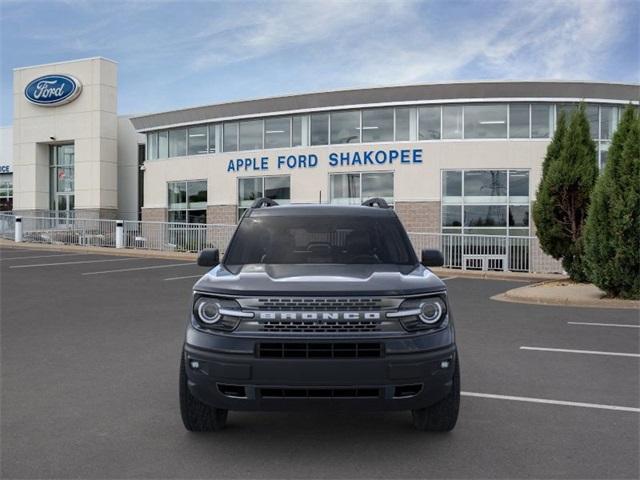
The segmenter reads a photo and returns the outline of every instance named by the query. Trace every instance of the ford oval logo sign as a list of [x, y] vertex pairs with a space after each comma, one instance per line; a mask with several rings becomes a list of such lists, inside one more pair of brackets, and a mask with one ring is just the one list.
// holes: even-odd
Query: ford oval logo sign
[[24, 93], [27, 100], [34, 104], [44, 106], [56, 106], [68, 103], [74, 100], [80, 94], [82, 87], [81, 83], [74, 77], [67, 75], [47, 75], [32, 80], [26, 87]]

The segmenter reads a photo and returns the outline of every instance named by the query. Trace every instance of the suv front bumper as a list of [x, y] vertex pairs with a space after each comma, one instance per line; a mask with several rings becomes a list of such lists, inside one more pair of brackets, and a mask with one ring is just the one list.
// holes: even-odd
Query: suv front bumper
[[231, 410], [290, 410], [322, 407], [367, 410], [406, 410], [427, 407], [444, 398], [451, 390], [457, 354], [452, 326], [439, 331], [403, 337], [377, 338], [313, 338], [314, 343], [330, 342], [337, 343], [369, 342], [373, 341], [382, 343], [384, 354], [378, 358], [260, 358], [257, 354], [259, 341], [300, 343], [300, 339], [284, 338], [257, 338], [235, 337], [231, 334], [209, 334], [189, 327], [184, 348], [185, 365], [189, 389], [194, 396], [203, 402], [216, 407]]

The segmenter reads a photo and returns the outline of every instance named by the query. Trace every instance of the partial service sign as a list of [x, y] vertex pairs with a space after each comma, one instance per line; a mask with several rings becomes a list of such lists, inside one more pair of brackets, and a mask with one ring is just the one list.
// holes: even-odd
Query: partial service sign
[[27, 100], [34, 104], [44, 106], [59, 106], [70, 102], [77, 98], [82, 89], [81, 83], [75, 77], [59, 74], [61, 75], [48, 75], [37, 78], [30, 82], [25, 88], [24, 94]]

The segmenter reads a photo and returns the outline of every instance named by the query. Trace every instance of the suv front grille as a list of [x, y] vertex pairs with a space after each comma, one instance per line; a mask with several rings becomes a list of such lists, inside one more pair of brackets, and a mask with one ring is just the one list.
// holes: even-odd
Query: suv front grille
[[381, 325], [379, 321], [367, 320], [334, 321], [320, 320], [307, 320], [301, 321], [276, 320], [272, 321], [263, 321], [259, 324], [262, 331], [280, 333], [333, 333], [366, 332], [376, 332], [381, 330]]
[[369, 358], [379, 358], [383, 356], [383, 345], [380, 343], [368, 343], [259, 343], [257, 347], [257, 355], [261, 358], [313, 359], [328, 358], [340, 359]]

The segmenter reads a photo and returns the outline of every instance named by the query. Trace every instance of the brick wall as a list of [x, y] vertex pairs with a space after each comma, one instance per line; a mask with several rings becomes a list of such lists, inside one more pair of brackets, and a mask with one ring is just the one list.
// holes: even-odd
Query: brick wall
[[441, 231], [441, 202], [434, 201], [430, 202], [395, 202], [395, 210], [403, 224], [405, 228], [408, 232], [430, 232], [432, 233]]
[[237, 205], [208, 205], [207, 208], [207, 224], [228, 224], [232, 225], [237, 223]]
[[142, 208], [142, 221], [152, 221], [167, 222], [167, 209], [163, 208]]

